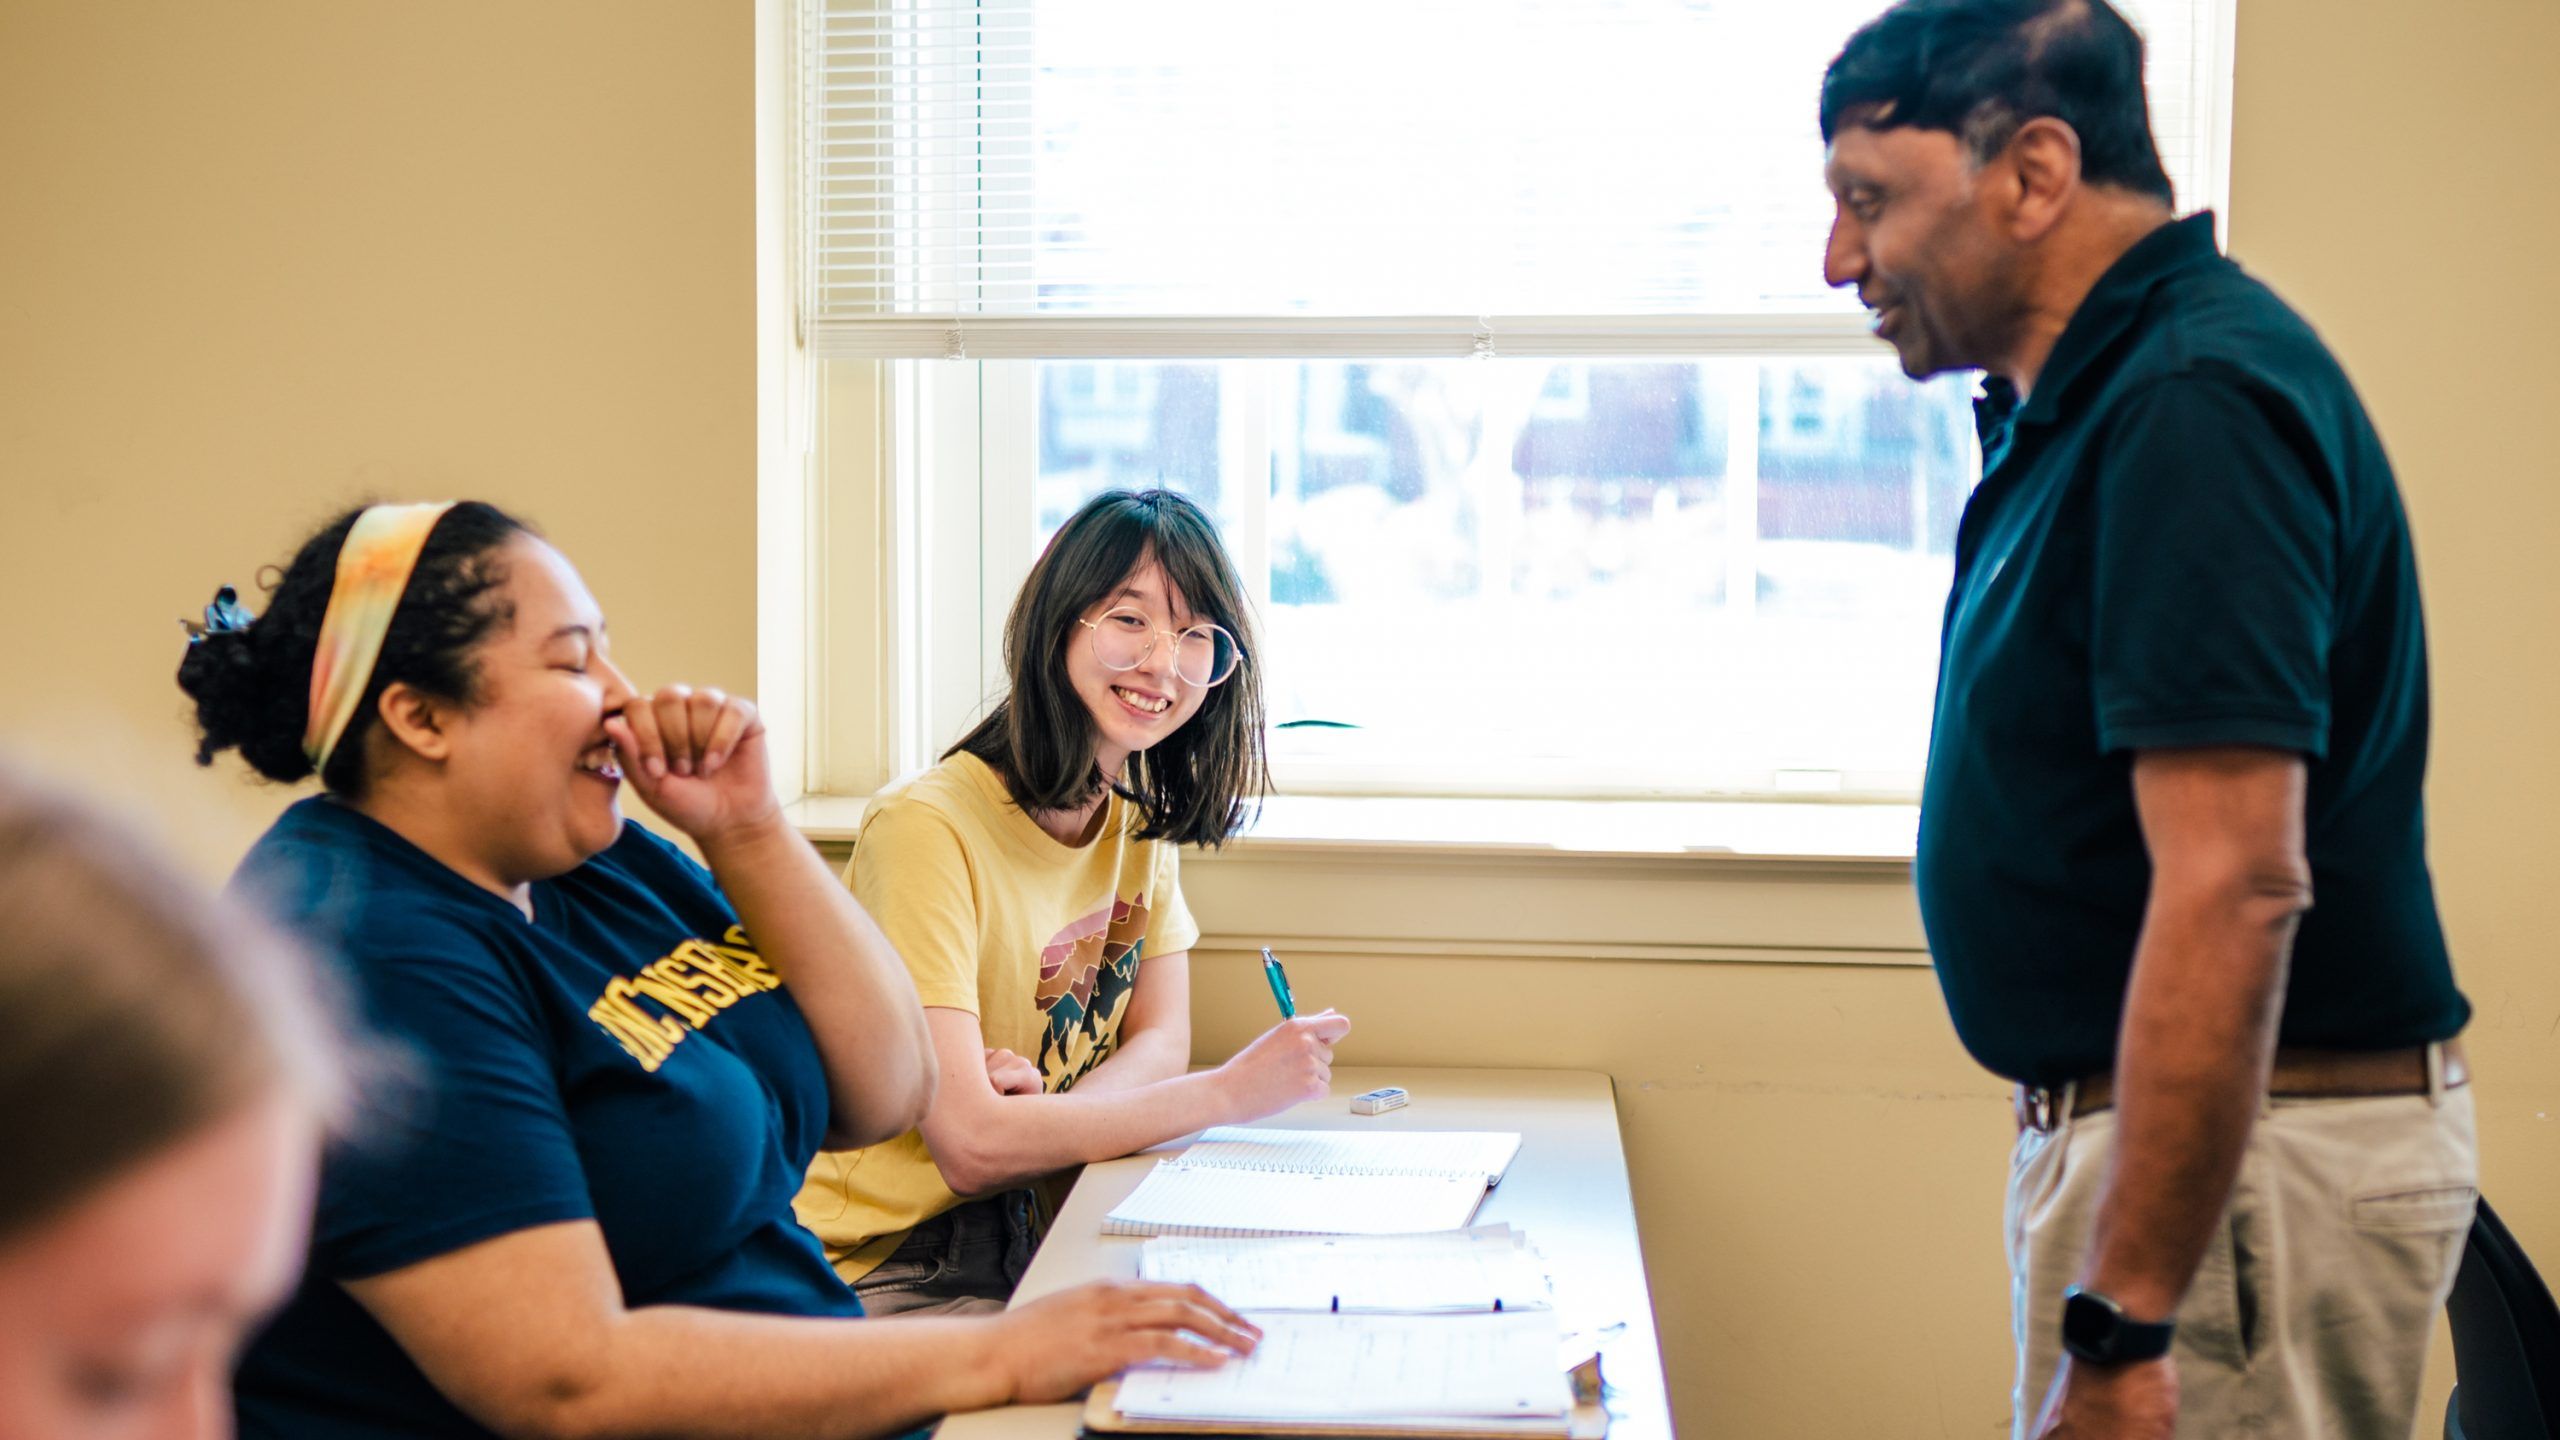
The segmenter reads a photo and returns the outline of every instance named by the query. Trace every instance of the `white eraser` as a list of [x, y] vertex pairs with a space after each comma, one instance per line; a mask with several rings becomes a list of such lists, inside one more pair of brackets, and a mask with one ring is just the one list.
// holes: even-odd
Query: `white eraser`
[[1353, 1113], [1366, 1115], [1382, 1113], [1402, 1107], [1408, 1103], [1408, 1092], [1401, 1087], [1384, 1087], [1353, 1097], [1349, 1106]]

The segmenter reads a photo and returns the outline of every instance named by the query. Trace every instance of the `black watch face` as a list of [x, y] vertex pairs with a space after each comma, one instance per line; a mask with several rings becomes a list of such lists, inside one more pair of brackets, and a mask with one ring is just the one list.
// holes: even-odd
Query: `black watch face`
[[2062, 1333], [2066, 1348], [2086, 1358], [2102, 1358], [2111, 1354], [2120, 1317], [2106, 1302], [2090, 1295], [2076, 1293], [2066, 1296], [2062, 1320]]

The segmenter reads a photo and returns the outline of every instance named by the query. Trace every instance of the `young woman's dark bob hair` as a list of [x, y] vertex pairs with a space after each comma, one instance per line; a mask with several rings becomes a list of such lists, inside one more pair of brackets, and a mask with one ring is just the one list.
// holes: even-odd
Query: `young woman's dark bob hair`
[[1144, 821], [1137, 837], [1216, 847], [1240, 828], [1269, 788], [1263, 699], [1256, 664], [1256, 639], [1242, 584], [1209, 517], [1190, 501], [1167, 490], [1111, 491], [1094, 497], [1068, 518], [1031, 571], [1010, 612], [1003, 637], [1008, 691], [988, 716], [945, 755], [970, 752], [1002, 776], [1016, 803], [1030, 811], [1073, 809], [1088, 802], [1105, 783], [1095, 764], [1098, 726], [1070, 682], [1066, 659], [1085, 612], [1108, 599], [1144, 560], [1153, 559], [1196, 617], [1220, 625], [1236, 638], [1244, 659], [1227, 681], [1210, 689], [1195, 716], [1154, 748], [1133, 754], [1114, 788], [1137, 805]]

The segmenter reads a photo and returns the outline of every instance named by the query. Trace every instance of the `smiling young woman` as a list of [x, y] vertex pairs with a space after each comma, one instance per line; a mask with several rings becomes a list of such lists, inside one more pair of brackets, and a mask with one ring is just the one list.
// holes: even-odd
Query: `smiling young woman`
[[0, 1211], [0, 1434], [15, 1440], [112, 1440], [221, 1434], [231, 1361], [248, 1329], [288, 1293], [301, 1258], [320, 1133], [344, 1106], [345, 1074], [338, 1034], [297, 948], [187, 881], [135, 838], [0, 766], [0, 1014], [9, 1017], [9, 1040], [0, 1046]]
[[1067, 520], [1025, 581], [1005, 628], [1008, 692], [987, 718], [928, 771], [873, 798], [846, 879], [884, 926], [916, 980], [941, 1066], [938, 1096], [918, 1127], [865, 1151], [820, 1155], [799, 1200], [800, 1213], [873, 1311], [998, 1311], [1025, 1270], [1042, 1224], [1036, 1182], [1079, 1163], [1125, 1155], [1210, 1125], [1255, 1119], [1326, 1094], [1334, 1046], [1351, 1024], [1333, 1011], [1283, 1021], [1217, 1069], [1191, 1075], [1187, 961], [1198, 933], [1179, 892], [1178, 846], [1222, 843], [1265, 787], [1262, 708], [1243, 587], [1210, 522], [1191, 502], [1166, 491], [1098, 495]]
[[[416, 1052], [425, 1092], [361, 1117], [366, 1134], [323, 1166], [310, 1268], [301, 1289], [240, 1368], [239, 1417], [249, 1435], [732, 1434], [884, 1433], [1010, 1398], [1056, 1398], [1144, 1358], [1210, 1363], [1254, 1340], [1239, 1319], [1195, 1291], [1128, 1285], [1091, 1286], [998, 1320], [871, 1326], [789, 1204], [818, 1146], [880, 1141], [916, 1123], [935, 1086], [925, 1027], [905, 971], [867, 916], [780, 816], [752, 703], [680, 684], [641, 694], [611, 661], [603, 612], [567, 559], [510, 516], [471, 504], [375, 507], [342, 517], [301, 548], [257, 620], [218, 603], [180, 674], [204, 728], [200, 759], [233, 747], [270, 779], [320, 775], [328, 793], [295, 804], [251, 850], [238, 883], [341, 955], [375, 1018]], [[619, 815], [625, 782], [697, 845], [708, 868]]]

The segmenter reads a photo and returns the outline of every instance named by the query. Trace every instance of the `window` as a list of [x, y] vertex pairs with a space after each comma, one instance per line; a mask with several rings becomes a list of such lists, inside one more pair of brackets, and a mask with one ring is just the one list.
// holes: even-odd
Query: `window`
[[[999, 683], [996, 640], [1010, 596], [1049, 532], [1084, 498], [1108, 486], [1168, 485], [1215, 515], [1262, 605], [1259, 642], [1284, 789], [1522, 794], [1910, 794], [1918, 787], [1955, 522], [1978, 466], [1964, 382], [1908, 383], [1818, 272], [1830, 212], [1812, 111], [1822, 65], [1880, 0], [1254, 0], [1212, 7], [1129, 0], [807, 0], [802, 321], [812, 354], [874, 393], [883, 439], [824, 481], [893, 495], [889, 560], [904, 702], [890, 769], [920, 763], [957, 734]], [[2229, 65], [2228, 0], [2151, 0], [2128, 7], [2150, 38], [2154, 121], [2184, 205], [2219, 204]]]

